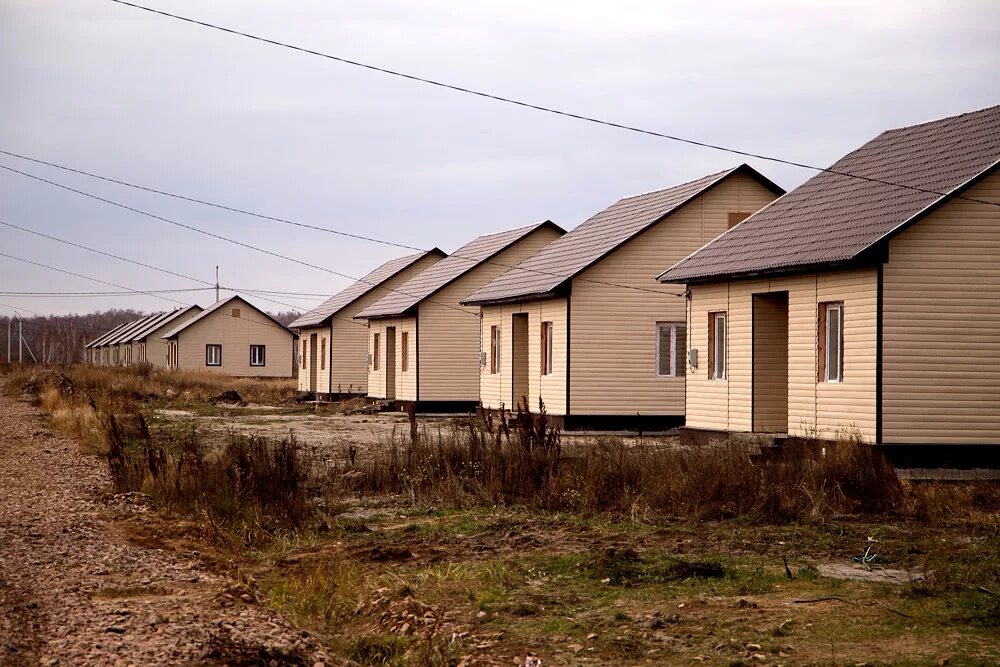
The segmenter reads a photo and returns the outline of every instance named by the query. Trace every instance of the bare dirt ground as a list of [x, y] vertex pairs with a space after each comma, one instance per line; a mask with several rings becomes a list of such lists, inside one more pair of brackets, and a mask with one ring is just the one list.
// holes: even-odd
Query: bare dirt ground
[[[169, 423], [191, 423], [210, 433], [220, 437], [231, 431], [280, 439], [293, 435], [325, 458], [345, 459], [349, 447], [356, 447], [362, 457], [376, 446], [390, 441], [395, 434], [405, 435], [409, 433], [409, 423], [405, 414], [394, 412], [367, 414], [347, 414], [332, 412], [281, 414], [242, 414], [238, 408], [226, 415], [201, 415], [191, 411], [162, 409], [155, 412], [158, 417]], [[432, 435], [439, 429], [445, 429], [466, 418], [453, 416], [418, 415], [418, 426]], [[562, 443], [568, 447], [591, 444], [604, 434], [592, 432], [562, 432]], [[619, 435], [625, 443], [632, 444], [641, 441], [674, 444], [679, 440], [673, 435], [653, 433], [641, 436], [625, 434]], [[259, 411], [264, 406], [255, 406]]]
[[275, 613], [258, 605], [231, 580], [206, 566], [195, 552], [168, 551], [131, 544], [120, 531], [122, 516], [143, 514], [142, 500], [109, 497], [110, 482], [103, 461], [81, 453], [76, 443], [46, 428], [39, 410], [22, 401], [0, 395], [3, 428], [0, 432], [0, 665], [268, 664], [272, 659], [284, 663], [311, 665], [325, 657], [316, 644]]

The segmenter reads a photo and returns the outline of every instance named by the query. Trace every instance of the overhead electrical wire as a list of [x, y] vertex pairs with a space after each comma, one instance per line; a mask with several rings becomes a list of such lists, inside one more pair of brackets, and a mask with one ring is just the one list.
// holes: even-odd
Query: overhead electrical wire
[[[418, 247], [368, 236], [362, 236], [330, 228], [295, 221], [285, 218], [263, 214], [243, 209], [137, 184], [52, 162], [0, 149], [1, 154], [88, 177], [160, 195], [283, 224], [295, 226], [418, 252], [426, 252], [430, 249]], [[680, 297], [680, 295], [661, 288], [647, 288], [635, 285], [628, 285], [590, 278], [574, 277], [578, 281], [665, 296]], [[485, 260], [484, 263], [522, 272], [544, 275], [565, 279], [570, 278], [567, 274], [503, 263], [495, 260]], [[29, 174], [0, 164], [0, 168], [34, 178], [40, 178]], [[481, 260], [453, 252], [450, 256], [475, 262]]]
[[[265, 254], [358, 282], [367, 282], [363, 278], [359, 278], [302, 260], [297, 259], [189, 225], [112, 200], [25, 172], [0, 164], [0, 168], [65, 190], [173, 225]], [[442, 302], [430, 301], [468, 315], [478, 317], [478, 315], [463, 308]], [[373, 286], [410, 296], [415, 298], [419, 296], [403, 292], [397, 288], [390, 288], [371, 282]]]
[[[109, 0], [117, 4], [191, 24], [318, 57], [367, 70], [511, 105], [590, 123], [732, 154], [815, 171], [941, 196], [950, 194], [933, 190], [813, 165], [793, 160], [766, 155], [607, 120], [574, 112], [570, 112], [485, 91], [452, 84], [327, 53], [173, 13], [125, 0]], [[996, 206], [1000, 203], [962, 196], [955, 198]]]

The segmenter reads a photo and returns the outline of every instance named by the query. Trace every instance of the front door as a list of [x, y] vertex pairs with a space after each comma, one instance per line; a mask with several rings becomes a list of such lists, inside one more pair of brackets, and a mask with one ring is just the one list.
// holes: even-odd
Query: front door
[[514, 412], [523, 401], [526, 408], [528, 407], [529, 379], [529, 366], [528, 355], [529, 351], [528, 334], [528, 316], [525, 312], [512, 315], [511, 339], [512, 347], [511, 361], [512, 365], [512, 392], [510, 408]]
[[788, 292], [776, 292], [772, 293], [754, 294], [752, 298], [752, 427], [754, 432], [771, 433], [788, 433]]
[[396, 396], [395, 377], [396, 366], [395, 361], [396, 344], [395, 346], [396, 331], [396, 327], [386, 327], [385, 342], [386, 349], [384, 369], [385, 377], [386, 400], [395, 400]]
[[309, 368], [309, 391], [315, 393], [317, 390], [318, 370], [317, 365], [317, 334], [313, 333], [309, 339], [309, 358], [308, 362]]

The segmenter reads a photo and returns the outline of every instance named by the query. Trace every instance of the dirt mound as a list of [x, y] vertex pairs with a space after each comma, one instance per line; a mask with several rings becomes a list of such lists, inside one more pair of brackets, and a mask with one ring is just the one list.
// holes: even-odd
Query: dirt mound
[[67, 396], [74, 394], [76, 388], [73, 382], [64, 374], [56, 370], [51, 369], [47, 369], [34, 374], [20, 386], [21, 392], [26, 395], [39, 396], [45, 389], [54, 388], [62, 395]]

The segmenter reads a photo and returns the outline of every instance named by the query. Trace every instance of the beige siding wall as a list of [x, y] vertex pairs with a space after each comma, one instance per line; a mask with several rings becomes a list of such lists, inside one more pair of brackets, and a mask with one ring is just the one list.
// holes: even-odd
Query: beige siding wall
[[[481, 400], [484, 407], [498, 410], [502, 404], [508, 409], [515, 408], [513, 393], [513, 346], [512, 323], [514, 314], [525, 313], [528, 317], [527, 349], [528, 357], [528, 403], [531, 411], [537, 412], [540, 398], [544, 401], [548, 413], [555, 415], [566, 415], [566, 365], [567, 299], [551, 299], [518, 304], [483, 307], [481, 346], [487, 353], [486, 364], [480, 367]], [[541, 324], [544, 320], [553, 322], [553, 373], [546, 375], [541, 374]], [[489, 363], [490, 326], [501, 326], [501, 366], [498, 373], [492, 375]]]
[[[302, 328], [299, 333], [300, 337], [296, 344], [299, 358], [298, 389], [303, 392], [311, 391], [312, 362], [315, 357], [316, 387], [316, 393], [329, 393], [329, 386], [330, 370], [329, 372], [331, 330], [329, 326]], [[316, 350], [315, 355], [311, 352], [312, 338], [313, 333], [316, 337]], [[362, 327], [358, 327], [366, 334], [367, 330]], [[303, 359], [305, 363], [303, 369], [302, 364]]]
[[[243, 377], [292, 377], [292, 352], [293, 336], [289, 331], [275, 324], [247, 303], [237, 300], [191, 325], [178, 334], [178, 359], [180, 368], [220, 373]], [[206, 347], [209, 343], [223, 345], [221, 366], [206, 366]], [[266, 345], [266, 365], [262, 367], [250, 367], [250, 345]], [[232, 308], [240, 308], [240, 317], [231, 317]]]
[[[196, 316], [202, 311], [195, 310], [187, 312], [164, 325], [148, 333], [143, 341], [146, 347], [146, 361], [157, 367], [163, 368], [167, 367], [167, 360], [168, 340], [161, 338], [164, 334]], [[138, 341], [134, 346], [133, 359], [138, 359]]]
[[[707, 193], [693, 200], [662, 222], [626, 244], [581, 274], [572, 284], [570, 350], [571, 413], [579, 415], [684, 415], [684, 377], [658, 376], [656, 366], [656, 323], [661, 322], [685, 322], [685, 303], [682, 286], [657, 283], [655, 276], [726, 230], [729, 213], [754, 212], [774, 199], [775, 195], [751, 178], [740, 175], [721, 183]], [[616, 288], [605, 283], [630, 286]]]
[[[395, 327], [395, 351], [394, 356], [395, 400], [416, 401], [416, 339], [417, 321], [415, 317], [369, 320], [368, 350], [366, 354], [368, 358], [368, 397], [386, 399], [386, 378], [387, 342], [386, 329]], [[402, 369], [402, 332], [408, 332], [409, 368], [405, 373]], [[378, 370], [373, 369], [374, 351], [374, 333], [379, 333], [379, 353], [381, 364]]]
[[366, 327], [367, 321], [352, 318], [441, 259], [440, 255], [426, 255], [360, 298], [344, 309], [333, 318], [333, 327], [332, 392], [368, 394], [368, 384], [369, 375], [368, 354], [370, 346], [370, 333]]
[[[888, 262], [883, 271], [883, 442], [891, 443], [1000, 443], [1000, 208], [968, 201], [957, 200], [949, 202], [890, 241]], [[966, 196], [1000, 203], [1000, 174], [994, 174], [967, 191]]]
[[480, 334], [479, 307], [462, 306], [459, 302], [560, 236], [555, 230], [545, 227], [533, 232], [508, 248], [489, 261], [480, 265], [420, 304], [419, 308], [420, 364], [419, 401], [478, 401], [480, 397]]
[[[790, 277], [691, 286], [692, 297], [689, 306], [689, 346], [698, 349], [698, 368], [687, 367], [687, 425], [692, 427], [741, 431], [752, 431], [752, 294], [786, 290], [789, 294], [788, 367], [788, 433], [834, 437], [838, 431], [857, 429], [861, 436], [871, 441], [875, 436], [877, 277], [875, 269], [868, 269]], [[817, 382], [818, 304], [829, 301], [844, 301], [844, 381], [840, 383]], [[717, 311], [728, 312], [728, 381], [708, 379], [708, 314]]]

